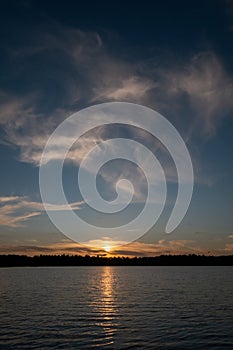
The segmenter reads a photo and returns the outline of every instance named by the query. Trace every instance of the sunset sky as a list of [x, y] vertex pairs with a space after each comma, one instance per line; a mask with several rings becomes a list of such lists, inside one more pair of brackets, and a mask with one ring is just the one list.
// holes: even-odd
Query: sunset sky
[[[118, 247], [113, 253], [117, 255], [155, 255], [172, 253], [233, 254], [233, 164], [232, 160], [233, 144], [233, 0], [177, 1], [47, 1], [2, 1], [0, 7], [0, 68], [0, 165], [0, 253], [41, 254], [57, 253], [84, 254], [110, 254], [112, 242], [107, 235], [91, 241], [89, 247], [74, 242], [64, 235], [50, 222], [41, 200], [39, 186], [39, 165], [42, 152], [48, 138], [57, 126], [70, 115], [84, 108], [100, 103], [122, 101], [135, 103], [151, 108], [166, 117], [176, 128], [185, 142], [192, 159], [194, 174], [194, 187], [193, 196], [188, 212], [180, 225], [170, 234], [163, 233], [176, 198], [177, 190], [177, 176], [175, 166], [166, 150], [150, 135], [134, 128], [115, 125], [109, 128], [97, 128], [83, 136], [76, 145], [73, 153], [64, 165], [63, 183], [66, 196], [76, 213], [100, 226], [111, 227], [132, 219], [142, 210], [147, 194], [146, 180], [135, 165], [119, 159], [102, 169], [97, 178], [97, 186], [104, 199], [111, 200], [115, 198], [115, 183], [124, 176], [134, 184], [135, 196], [126, 211], [116, 215], [93, 213], [85, 204], [77, 187], [77, 174], [79, 165], [86, 152], [100, 142], [116, 137], [126, 137], [142, 143], [151, 149], [160, 161], [166, 175], [168, 190], [166, 205], [159, 220], [148, 233], [129, 245]], [[50, 202], [54, 210], [62, 214], [65, 209]], [[76, 231], [85, 229], [80, 226]]]

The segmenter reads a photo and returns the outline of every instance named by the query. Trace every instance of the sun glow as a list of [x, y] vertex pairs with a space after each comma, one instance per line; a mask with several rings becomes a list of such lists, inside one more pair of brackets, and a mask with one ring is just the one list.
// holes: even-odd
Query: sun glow
[[113, 254], [117, 247], [123, 246], [129, 243], [128, 241], [123, 241], [115, 240], [109, 237], [101, 237], [101, 239], [96, 240], [92, 240], [84, 242], [82, 243], [88, 247], [99, 250], [101, 254], [101, 252], [105, 252], [109, 254]]
[[112, 247], [108, 245], [109, 246], [104, 246], [103, 248], [106, 252], [110, 252], [112, 248]]

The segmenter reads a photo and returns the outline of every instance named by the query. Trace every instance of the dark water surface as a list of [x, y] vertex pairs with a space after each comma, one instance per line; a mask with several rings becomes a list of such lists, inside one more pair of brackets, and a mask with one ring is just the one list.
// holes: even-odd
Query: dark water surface
[[226, 349], [233, 349], [233, 267], [177, 267], [75, 267], [41, 268], [8, 268], [0, 269], [0, 349], [96, 349]]

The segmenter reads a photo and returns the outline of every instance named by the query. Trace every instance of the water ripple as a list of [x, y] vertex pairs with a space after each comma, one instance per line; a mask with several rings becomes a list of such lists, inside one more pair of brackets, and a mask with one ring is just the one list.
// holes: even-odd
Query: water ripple
[[233, 349], [233, 335], [232, 331], [233, 317], [233, 267], [73, 267], [68, 268], [16, 268], [0, 270], [0, 308], [1, 318], [0, 341], [0, 349], [31, 349], [107, 349], [207, 349]]

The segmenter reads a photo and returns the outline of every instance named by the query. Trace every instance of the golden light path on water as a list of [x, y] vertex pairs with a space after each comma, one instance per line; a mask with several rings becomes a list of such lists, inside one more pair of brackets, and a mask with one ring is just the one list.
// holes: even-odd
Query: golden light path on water
[[96, 290], [95, 291], [96, 297], [91, 301], [90, 305], [95, 315], [98, 320], [97, 325], [104, 333], [104, 345], [107, 346], [114, 344], [114, 337], [116, 332], [119, 325], [117, 321], [117, 304], [115, 298], [114, 286], [115, 282], [114, 272], [112, 268], [108, 266], [104, 266], [101, 270], [101, 275], [98, 275], [99, 279], [95, 286]]

